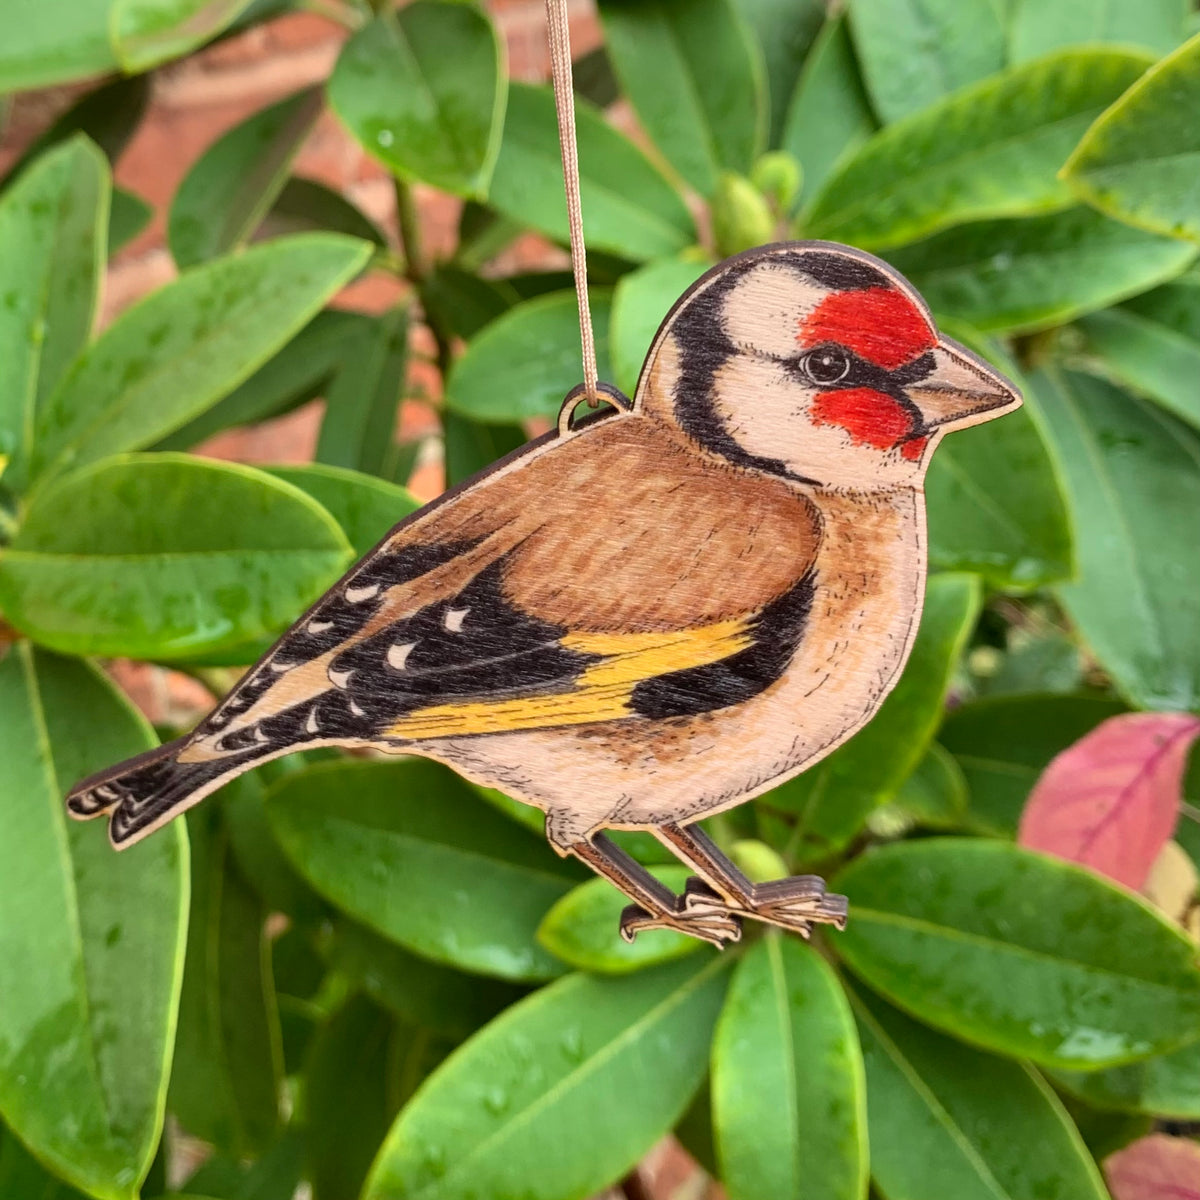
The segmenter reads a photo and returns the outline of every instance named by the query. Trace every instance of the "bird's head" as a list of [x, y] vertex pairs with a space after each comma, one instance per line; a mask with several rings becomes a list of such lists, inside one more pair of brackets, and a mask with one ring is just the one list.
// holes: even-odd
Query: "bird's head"
[[796, 242], [758, 248], [726, 261], [702, 278], [682, 299], [659, 330], [639, 382], [637, 405], [649, 414], [674, 422], [705, 450], [733, 462], [832, 487], [877, 488], [918, 481], [942, 432], [988, 420], [1020, 405], [1021, 395], [1009, 381], [960, 345], [940, 335], [921, 296], [898, 273], [874, 257], [832, 243]]

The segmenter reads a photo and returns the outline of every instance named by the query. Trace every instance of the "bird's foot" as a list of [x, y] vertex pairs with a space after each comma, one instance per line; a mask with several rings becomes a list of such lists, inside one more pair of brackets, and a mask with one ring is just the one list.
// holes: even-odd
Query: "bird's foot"
[[719, 949], [730, 943], [740, 941], [742, 931], [740, 919], [718, 896], [707, 902], [685, 903], [676, 911], [654, 914], [637, 905], [629, 905], [623, 910], [620, 921], [620, 934], [625, 941], [632, 943], [641, 931], [656, 929], [666, 929], [685, 934], [711, 943]]
[[700, 910], [706, 910], [722, 904], [728, 912], [766, 922], [797, 933], [807, 940], [814, 924], [829, 924], [844, 930], [847, 921], [848, 905], [846, 897], [827, 893], [824, 881], [819, 876], [798, 876], [754, 885], [749, 902], [744, 906], [730, 906], [703, 881], [696, 877], [689, 878], [685, 887], [683, 904], [686, 912], [694, 906]]

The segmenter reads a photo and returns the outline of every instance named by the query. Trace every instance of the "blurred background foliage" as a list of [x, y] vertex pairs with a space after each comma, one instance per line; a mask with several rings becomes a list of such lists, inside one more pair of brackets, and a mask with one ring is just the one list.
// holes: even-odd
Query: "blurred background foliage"
[[[1184, 0], [598, 0], [605, 44], [576, 62], [580, 164], [602, 376], [632, 393], [649, 339], [677, 294], [719, 257], [774, 238], [830, 238], [883, 254], [925, 294], [943, 325], [1023, 383], [1023, 411], [951, 438], [929, 471], [931, 574], [924, 623], [901, 684], [869, 727], [815, 769], [711, 825], [753, 878], [820, 869], [852, 900], [849, 929], [810, 944], [756, 931], [723, 955], [665, 933], [619, 942], [617, 893], [556, 858], [539, 837], [540, 815], [430, 763], [313, 753], [265, 766], [124, 856], [64, 817], [60, 797], [73, 780], [175, 732], [150, 726], [111, 680], [109, 662], [132, 658], [193, 677], [218, 696], [280, 631], [418, 501], [405, 487], [432, 455], [452, 485], [545, 428], [579, 373], [578, 323], [566, 270], [506, 270], [503, 252], [530, 230], [561, 246], [568, 233], [550, 88], [511, 80], [491, 13], [466, 0], [55, 0], [2, 0], [0, 93], [94, 80], [7, 173], [0, 198], [0, 1196], [57, 1200], [184, 1194], [216, 1200], [569, 1200], [618, 1184], [630, 1200], [649, 1194], [636, 1165], [670, 1131], [735, 1200], [930, 1200], [1145, 1200], [1194, 1194], [1200, 1170], [1200, 975], [1194, 936], [1200, 769], [1187, 764], [1200, 690], [1200, 17]], [[112, 184], [111, 169], [144, 115], [150, 71], [297, 7], [318, 11], [346, 32], [330, 78], [252, 113], [199, 155], [170, 202], [165, 229], [179, 276], [95, 331], [107, 262], [153, 215], [143, 199]], [[380, 224], [337, 191], [291, 170], [304, 140], [327, 109], [395, 181], [395, 220]], [[188, 453], [214, 434], [276, 418], [319, 396], [326, 402], [313, 464], [252, 468]], [[429, 254], [414, 187], [462, 199], [453, 252]], [[373, 274], [399, 278], [401, 301], [379, 316], [338, 305], [345, 285]], [[406, 398], [433, 410], [434, 434], [404, 441], [396, 412]], [[629, 836], [628, 847], [679, 887], [650, 839]]]

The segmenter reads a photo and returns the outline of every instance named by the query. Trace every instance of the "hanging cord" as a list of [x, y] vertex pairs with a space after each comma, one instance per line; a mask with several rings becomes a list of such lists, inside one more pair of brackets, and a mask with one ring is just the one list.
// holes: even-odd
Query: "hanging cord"
[[599, 403], [597, 362], [587, 285], [587, 275], [575, 125], [571, 53], [566, 0], [546, 0], [549, 45], [551, 54], [553, 81], [569, 223], [572, 265], [579, 313], [585, 397], [590, 407], [595, 408]]

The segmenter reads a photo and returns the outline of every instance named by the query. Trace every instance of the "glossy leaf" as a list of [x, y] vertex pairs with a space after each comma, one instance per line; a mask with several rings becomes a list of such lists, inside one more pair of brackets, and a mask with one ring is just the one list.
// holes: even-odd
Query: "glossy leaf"
[[63, 651], [167, 660], [219, 649], [281, 631], [330, 585], [351, 558], [350, 547], [330, 515], [297, 489], [249, 468], [177, 455], [121, 456], [102, 461], [39, 492], [12, 544], [0, 554], [0, 604], [10, 622], [44, 644]]
[[464, 1038], [525, 994], [518, 985], [469, 975], [420, 957], [357, 922], [340, 916], [335, 924], [329, 955], [331, 964], [406, 1025], [427, 1029], [452, 1040]]
[[894, 815], [906, 824], [924, 828], [948, 830], [960, 829], [966, 822], [968, 798], [966, 778], [957, 761], [939, 743], [933, 743], [913, 772], [898, 789], [894, 798], [878, 815]]
[[1093, 120], [1144, 72], [1153, 59], [1133, 51], [1097, 47], [1061, 53], [987, 79], [946, 96], [882, 130], [839, 167], [817, 196], [806, 227], [812, 235], [876, 249], [903, 244], [949, 226], [986, 218], [1027, 215], [1069, 207], [1075, 202], [1070, 188], [1057, 177], [1057, 171]]
[[874, 808], [894, 794], [919, 763], [934, 736], [940, 722], [949, 681], [977, 617], [981, 601], [978, 581], [968, 576], [942, 575], [929, 577], [920, 629], [908, 662], [896, 686], [869, 724], [848, 742], [810, 770], [765, 794], [762, 804], [797, 815], [797, 834], [791, 850], [803, 861], [818, 861], [847, 845]]
[[153, 218], [153, 208], [140, 197], [133, 193], [120, 188], [114, 188], [111, 197], [111, 207], [107, 239], [107, 254], [110, 259], [141, 233]]
[[833, 971], [815, 950], [799, 941], [772, 932], [752, 946], [737, 966], [714, 1038], [712, 1065], [713, 1116], [722, 1180], [733, 1200], [756, 1200], [792, 1196], [813, 1200], [857, 1200], [867, 1194], [868, 1170], [865, 1081], [861, 1054], [849, 1005]]
[[767, 144], [773, 147], [779, 145], [789, 104], [807, 56], [823, 25], [826, 10], [820, 0], [735, 0], [735, 5], [756, 36], [765, 62], [768, 89], [769, 115]]
[[[557, 958], [579, 969], [606, 974], [623, 974], [686, 955], [704, 944], [689, 936], [661, 930], [642, 932], [633, 943], [625, 942], [619, 933], [619, 920], [629, 900], [606, 880], [597, 878], [581, 884], [555, 903], [543, 919], [538, 930], [538, 941]], [[690, 870], [681, 866], [651, 868], [651, 874], [674, 892], [681, 893]]]
[[185, 971], [169, 1099], [170, 1110], [186, 1131], [234, 1156], [258, 1155], [270, 1144], [280, 1124], [279, 1091], [282, 1080], [282, 1056], [276, 1000], [265, 936], [266, 908], [235, 868], [218, 806], [208, 805], [190, 812], [187, 823], [192, 852], [192, 890]]
[[5, 36], [0, 42], [0, 94], [42, 87], [106, 72], [116, 65], [109, 39], [108, 15], [112, 0], [80, 0], [72, 5], [70, 21], [64, 21], [62, 10], [41, 0], [10, 0], [5, 9]]
[[1060, 1102], [1039, 1075], [1026, 1065], [972, 1049], [921, 1026], [869, 994], [851, 994], [866, 1068], [872, 1174], [880, 1191], [892, 1200], [923, 1200], [936, 1195], [961, 1200], [1030, 1200], [1043, 1195], [1059, 1200], [1108, 1200], [1098, 1171]]
[[1000, 11], [994, 0], [856, 0], [850, 8], [850, 22], [867, 88], [877, 113], [887, 123], [927, 107], [943, 96], [1002, 69], [1006, 58], [1005, 36]]
[[15, 1136], [0, 1127], [0, 1195], [28, 1200], [86, 1200], [84, 1194], [57, 1179], [30, 1154]]
[[348, 347], [353, 346], [374, 327], [374, 319], [362, 313], [328, 309], [319, 313], [253, 374], [231, 392], [153, 445], [156, 450], [181, 450], [190, 448], [227, 428], [267, 420], [291, 410], [320, 394], [344, 360]]
[[1060, 47], [1073, 44], [1105, 42], [1144, 47], [1158, 55], [1172, 52], [1184, 35], [1184, 20], [1188, 5], [1187, 0], [1088, 0], [1061, 0], [1048, 4], [1033, 0], [1012, 0], [1013, 6], [1010, 29], [1010, 55], [1013, 61], [1022, 61], [1040, 56]]
[[1018, 835], [1019, 844], [1086, 866], [1136, 891], [1144, 886], [1152, 866], [1176, 827], [1181, 800], [1182, 780], [1189, 749], [1200, 734], [1200, 719], [1187, 714], [1134, 713], [1112, 717], [1057, 756], [1041, 776], [1024, 809]]
[[652, 262], [622, 277], [614, 289], [610, 330], [611, 353], [615, 382], [630, 398], [634, 396], [643, 363], [657, 330], [680, 297], [712, 263], [708, 258], [671, 258]]
[[339, 233], [369, 241], [382, 248], [387, 246], [387, 239], [380, 227], [340, 193], [315, 180], [294, 177], [286, 181], [255, 233], [255, 240], [323, 230]]
[[319, 503], [339, 524], [357, 556], [361, 557], [378, 544], [397, 523], [420, 507], [420, 503], [408, 490], [361, 472], [318, 464], [279, 466], [267, 468], [268, 473], [300, 489]]
[[878, 125], [861, 79], [844, 13], [828, 18], [806, 61], [789, 104], [780, 145], [801, 164], [803, 172], [801, 199], [808, 206], [840, 162], [855, 152], [875, 131]]
[[487, 424], [472, 420], [448, 409], [443, 414], [445, 465], [447, 485], [453, 486], [472, 476], [500, 458], [522, 446], [527, 440], [524, 429], [518, 424]]
[[1023, 807], [1039, 776], [1054, 757], [1105, 720], [1124, 710], [1120, 702], [1092, 697], [1047, 695], [1004, 695], [970, 702], [950, 711], [938, 737], [943, 746], [952, 753], [966, 776], [970, 800], [970, 824], [982, 833], [1015, 838]]
[[1200, 1195], [1200, 1145], [1188, 1139], [1156, 1133], [1139, 1140], [1106, 1160], [1104, 1166], [1113, 1200], [1193, 1200]]
[[256, 112], [221, 136], [194, 163], [175, 192], [168, 216], [167, 238], [175, 263], [182, 269], [213, 259], [247, 242], [284, 186], [292, 161], [322, 110], [321, 91], [310, 87]]
[[[636, 261], [672, 254], [690, 245], [696, 237], [693, 219], [679, 194], [644, 154], [587, 103], [577, 100], [575, 109], [583, 212], [589, 250], [605, 250]], [[553, 94], [549, 88], [513, 83], [510, 90], [502, 144], [489, 192], [489, 204], [512, 219], [566, 244], [569, 232]]]
[[408, 347], [408, 309], [399, 306], [371, 323], [354, 342], [343, 345], [343, 360], [327, 391], [325, 412], [316, 451], [317, 460], [328, 465], [383, 475], [393, 450], [393, 438], [406, 371]]
[[503, 280], [488, 280], [449, 264], [439, 264], [422, 283], [420, 289], [421, 302], [428, 320], [436, 328], [440, 328], [445, 336], [471, 339], [488, 324], [506, 311], [520, 299], [516, 291]]
[[28, 457], [38, 411], [89, 336], [97, 303], [104, 251], [110, 188], [108, 168], [100, 152], [85, 138], [78, 136], [36, 160], [0, 198], [0, 460]]
[[711, 196], [722, 170], [746, 173], [764, 146], [769, 111], [763, 55], [732, 0], [600, 0], [599, 7], [607, 46], [623, 90], [653, 142], [684, 179], [703, 196]]
[[833, 936], [837, 953], [874, 989], [928, 1023], [988, 1049], [1057, 1067], [1091, 1069], [1138, 1060], [1186, 1043], [1200, 1028], [1200, 976], [1192, 943], [1143, 902], [1081, 868], [997, 841], [943, 838], [892, 844], [853, 861], [830, 885], [849, 897], [851, 920], [845, 932]]
[[186, 54], [212, 39], [228, 28], [249, 5], [252, 0], [115, 0], [109, 18], [109, 30], [117, 60], [126, 73], [133, 74]]
[[326, 300], [356, 273], [370, 252], [366, 244], [336, 235], [317, 234], [276, 241], [194, 269], [124, 312], [76, 361], [40, 411], [35, 431], [34, 473], [44, 474], [89, 463], [106, 455], [149, 445], [176, 429], [236, 387], [312, 318]]
[[7, 833], [0, 847], [0, 924], [6, 935], [0, 962], [0, 1115], [56, 1174], [102, 1200], [132, 1200], [150, 1165], [160, 1135], [180, 984], [188, 886], [187, 845], [182, 826], [177, 824], [117, 859], [99, 827], [71, 823], [61, 801], [73, 781], [156, 744], [146, 723], [94, 667], [16, 643], [0, 661], [0, 804]]
[[1120, 306], [1093, 313], [1079, 323], [1086, 339], [1086, 349], [1101, 360], [1104, 368], [1134, 390], [1153, 399], [1185, 421], [1200, 430], [1200, 397], [1194, 383], [1200, 376], [1200, 278], [1190, 274], [1170, 284], [1134, 298]]
[[1159, 409], [1090, 376], [1050, 368], [1030, 378], [1031, 392], [1064, 479], [1075, 531], [1079, 569], [1077, 581], [1061, 587], [1060, 596], [1081, 635], [1112, 676], [1119, 691], [1140, 707], [1164, 710], [1192, 709], [1200, 705], [1200, 628], [1194, 619], [1196, 583], [1200, 578], [1200, 542], [1190, 534], [1200, 502], [1200, 436]]
[[1110, 215], [1145, 229], [1200, 241], [1200, 134], [1190, 116], [1200, 102], [1200, 36], [1195, 36], [1155, 66], [1093, 124], [1062, 170], [1065, 178], [1081, 197]]
[[365, 150], [401, 178], [420, 181], [461, 196], [485, 196], [499, 145], [504, 113], [506, 84], [501, 43], [486, 13], [475, 5], [443, 0], [419, 0], [396, 12], [384, 10], [346, 42], [327, 87], [331, 105]]
[[569, 889], [577, 875], [540, 840], [491, 810], [450, 770], [422, 759], [394, 762], [347, 761], [322, 764], [278, 781], [268, 795], [268, 814], [286, 852], [312, 885], [343, 911], [426, 958], [475, 972], [515, 980], [544, 979], [561, 973], [561, 966], [535, 942], [535, 932], [548, 907]]
[[592, 1195], [623, 1176], [679, 1118], [705, 1074], [711, 1032], [722, 1002], [731, 955], [693, 957], [617, 980], [572, 975], [514, 1005], [455, 1052], [416, 1094], [389, 1133], [363, 1192], [363, 1200], [419, 1195], [424, 1200], [465, 1200], [469, 1197], [517, 1195], [533, 1200]]
[[1101, 1071], [1075, 1072], [1054, 1072], [1054, 1080], [1096, 1110], [1146, 1113], [1168, 1119], [1187, 1121], [1200, 1120], [1200, 1041], [1194, 1041], [1177, 1050], [1136, 1063]]
[[[515, 422], [534, 417], [555, 419], [565, 394], [581, 380], [581, 368], [578, 313], [574, 292], [558, 292], [521, 303], [490, 324], [473, 340], [452, 371], [447, 388], [447, 405], [465, 416], [489, 423]], [[595, 288], [590, 296], [600, 378], [612, 378], [609, 357], [610, 292]]]
[[1033, 218], [981, 222], [952, 228], [916, 244], [889, 252], [889, 261], [913, 282], [937, 314], [957, 318], [984, 332], [1023, 332], [1055, 325], [1151, 288], [1182, 273], [1195, 256], [1196, 248], [1121, 224], [1085, 207]]

